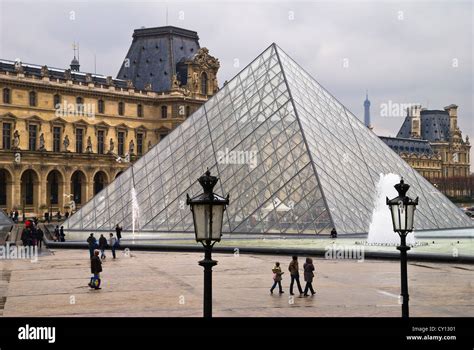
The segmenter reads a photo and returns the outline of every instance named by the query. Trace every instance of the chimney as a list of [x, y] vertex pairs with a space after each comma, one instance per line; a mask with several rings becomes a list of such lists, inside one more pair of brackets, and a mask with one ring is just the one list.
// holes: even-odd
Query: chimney
[[443, 108], [449, 114], [450, 126], [450, 131], [453, 132], [456, 130], [457, 130], [457, 110], [458, 106], [454, 104], [452, 104]]
[[421, 105], [411, 105], [407, 110], [409, 118], [410, 116], [411, 128], [411, 137], [414, 138], [420, 139], [421, 137]]

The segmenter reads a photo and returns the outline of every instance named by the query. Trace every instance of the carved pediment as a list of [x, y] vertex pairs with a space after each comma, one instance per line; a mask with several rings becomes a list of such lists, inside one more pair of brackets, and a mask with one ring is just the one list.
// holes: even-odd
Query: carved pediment
[[193, 56], [192, 62], [204, 68], [205, 69], [218, 70], [220, 66], [220, 63], [218, 59], [210, 55], [209, 56], [209, 51], [208, 49], [204, 47], [205, 48], [200, 48], [194, 57]]

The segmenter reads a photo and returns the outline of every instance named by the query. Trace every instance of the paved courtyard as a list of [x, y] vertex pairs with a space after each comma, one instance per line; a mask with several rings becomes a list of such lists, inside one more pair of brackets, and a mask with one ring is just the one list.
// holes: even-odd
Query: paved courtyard
[[[36, 263], [25, 260], [0, 260], [1, 277], [0, 284], [0, 313], [7, 317], [20, 316], [190, 316], [201, 317], [202, 311], [203, 269], [196, 263], [202, 258], [202, 254], [190, 253], [132, 252], [129, 256], [119, 251], [117, 260], [110, 259], [110, 251], [104, 265], [102, 290], [90, 290], [87, 286], [90, 277], [88, 250], [46, 250]], [[290, 299], [288, 271], [284, 276], [283, 283], [285, 295], [269, 294], [272, 278], [271, 270], [275, 261], [280, 261], [286, 272], [290, 257], [257, 255], [235, 255], [214, 254], [214, 258], [220, 262], [214, 269], [214, 316], [274, 316], [278, 317], [309, 316], [400, 316], [400, 306], [398, 300], [400, 278], [398, 262], [385, 261], [363, 261], [314, 259], [316, 268], [315, 297]], [[426, 263], [410, 263], [409, 268], [410, 306], [411, 316], [474, 316], [473, 277], [474, 265], [462, 265]], [[300, 269], [305, 258], [300, 257]]]

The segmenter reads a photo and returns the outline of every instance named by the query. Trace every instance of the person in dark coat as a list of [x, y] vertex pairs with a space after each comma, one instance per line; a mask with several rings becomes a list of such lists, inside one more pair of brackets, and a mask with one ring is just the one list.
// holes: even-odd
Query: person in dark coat
[[304, 270], [304, 279], [306, 282], [306, 284], [304, 292], [304, 296], [307, 297], [308, 295], [308, 291], [310, 291], [313, 296], [315, 293], [314, 288], [313, 290], [312, 284], [314, 276], [314, 272], [313, 271], [315, 270], [312, 259], [310, 258], [306, 258], [306, 262], [303, 266]]
[[299, 276], [299, 269], [298, 260], [297, 256], [293, 256], [291, 261], [289, 265], [289, 270], [291, 279], [290, 286], [290, 295], [294, 295], [293, 290], [295, 280], [301, 297], [302, 293], [303, 295], [303, 290], [300, 283]]
[[26, 226], [23, 230], [21, 235], [21, 239], [23, 246], [28, 246], [30, 241], [31, 230], [27, 227]]
[[105, 259], [106, 258], [105, 251], [106, 247], [107, 249], [107, 239], [103, 236], [105, 235], [101, 234], [99, 240], [99, 249], [101, 253], [100, 257], [101, 259]]
[[44, 233], [40, 227], [38, 227], [37, 232], [37, 243], [39, 248], [41, 249], [42, 247], [43, 242], [44, 238]]
[[117, 224], [115, 229], [116, 231], [116, 235], [117, 241], [119, 244], [122, 237], [121, 235], [122, 229], [123, 228], [118, 225], [120, 224]]
[[54, 242], [55, 241], [60, 241], [60, 235], [59, 237], [60, 232], [59, 230], [59, 226], [57, 225], [54, 230], [53, 235]]
[[[96, 289], [101, 289], [100, 286], [101, 283], [100, 274], [102, 271], [102, 263], [99, 257], [99, 251], [95, 249], [93, 257], [91, 259], [91, 272], [93, 275], [89, 284], [90, 287]], [[93, 284], [94, 280], [97, 280], [97, 283]]]
[[65, 237], [64, 228], [62, 225], [59, 231], [59, 234], [60, 242], [65, 242]]
[[335, 228], [334, 227], [331, 231], [330, 237], [333, 238], [337, 238], [337, 232]]
[[97, 243], [97, 242], [96, 238], [95, 238], [93, 233], [91, 233], [87, 240], [88, 245], [90, 254], [90, 258], [92, 259], [94, 255], [94, 251], [96, 247]]

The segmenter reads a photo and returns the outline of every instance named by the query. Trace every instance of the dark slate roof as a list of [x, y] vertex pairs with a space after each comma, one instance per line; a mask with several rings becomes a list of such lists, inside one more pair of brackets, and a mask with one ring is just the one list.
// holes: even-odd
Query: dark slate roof
[[176, 71], [176, 64], [183, 60], [192, 58], [196, 54], [200, 47], [197, 32], [171, 26], [140, 29], [134, 31], [132, 43], [116, 78], [127, 80], [131, 80], [137, 89], [144, 90], [146, 85], [151, 83], [151, 90], [158, 92], [167, 91], [171, 90], [172, 78]]
[[[449, 141], [450, 132], [449, 130], [450, 126], [449, 115], [447, 111], [435, 110], [422, 110], [420, 115], [421, 127], [421, 138], [432, 142], [441, 141]], [[410, 117], [407, 116], [397, 136], [397, 137], [402, 138], [411, 138], [411, 128]]]
[[[22, 66], [26, 75], [31, 75], [41, 77], [41, 70], [42, 66], [34, 64], [26, 63], [22, 62]], [[65, 75], [65, 71], [68, 69], [63, 69], [48, 67], [48, 74], [51, 79], [55, 79], [66, 80]], [[15, 73], [15, 61], [6, 60], [0, 59], [0, 71]], [[81, 83], [87, 84], [86, 79], [86, 72], [81, 72], [71, 71], [71, 76], [73, 81], [83, 82]], [[92, 80], [95, 84], [103, 85], [107, 85], [107, 77], [99, 74], [89, 73], [91, 74]], [[118, 79], [113, 79], [114, 85], [120, 88], [127, 88], [127, 81]]]
[[430, 144], [427, 140], [423, 140], [404, 138], [398, 138], [380, 136], [379, 138], [388, 145], [391, 149], [397, 153], [405, 152], [410, 153], [414, 153], [420, 155], [426, 155], [430, 156], [434, 154], [434, 152]]

